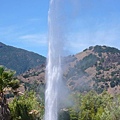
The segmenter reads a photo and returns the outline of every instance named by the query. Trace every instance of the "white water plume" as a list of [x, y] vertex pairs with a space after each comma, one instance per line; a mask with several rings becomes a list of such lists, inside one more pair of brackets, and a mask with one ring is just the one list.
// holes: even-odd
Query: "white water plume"
[[58, 97], [59, 99], [59, 93], [60, 89], [59, 89], [61, 85], [62, 74], [61, 65], [62, 61], [61, 59], [63, 48], [63, 39], [62, 34], [61, 25], [59, 21], [60, 19], [59, 8], [59, 4], [60, 0], [51, 0], [50, 2], [50, 6], [48, 15], [49, 33], [48, 57], [47, 65], [46, 76], [46, 83], [45, 100], [45, 120], [57, 120], [58, 118], [58, 114], [59, 102]]

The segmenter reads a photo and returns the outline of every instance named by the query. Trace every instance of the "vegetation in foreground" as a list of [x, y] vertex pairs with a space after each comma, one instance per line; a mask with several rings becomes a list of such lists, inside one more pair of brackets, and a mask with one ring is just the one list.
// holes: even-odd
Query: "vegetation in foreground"
[[94, 91], [91, 91], [83, 95], [78, 93], [78, 94], [73, 95], [74, 101], [75, 104], [70, 108], [68, 108], [68, 110], [70, 118], [69, 120], [120, 120], [120, 95], [111, 96], [113, 95], [106, 93], [108, 92], [104, 92], [101, 94], [99, 94]]
[[43, 119], [44, 111], [44, 105], [43, 105], [41, 101], [41, 103], [39, 102], [38, 101], [36, 97], [34, 92], [33, 91], [29, 92], [23, 93], [25, 94], [16, 98], [14, 98], [14, 99], [9, 105], [11, 113], [11, 116], [12, 120], [41, 120]]
[[[44, 107], [43, 103], [37, 100], [37, 96], [36, 98], [35, 92], [31, 91], [27, 91], [21, 95], [19, 93], [18, 89], [20, 86], [20, 81], [18, 80], [14, 77], [15, 73], [14, 71], [6, 69], [5, 67], [1, 66], [0, 67], [0, 120], [37, 120], [35, 119], [41, 120], [43, 116], [44, 112]], [[8, 100], [9, 102], [11, 98], [12, 99], [11, 102], [10, 101], [8, 105]]]
[[[0, 119], [3, 120], [43, 120], [44, 116], [44, 104], [41, 99], [38, 99], [35, 92], [31, 91], [26, 91], [24, 94], [20, 95], [19, 95], [17, 90], [20, 85], [20, 82], [14, 76], [15, 72], [6, 69], [2, 66], [3, 67], [0, 67], [0, 112]], [[90, 91], [86, 93], [79, 93], [79, 92], [71, 94], [69, 97], [68, 101], [70, 101], [72, 102], [72, 106], [71, 107], [63, 108], [59, 113], [59, 120], [120, 120], [120, 94], [116, 95], [112, 95], [106, 92], [102, 92], [101, 95], [94, 91]], [[14, 96], [12, 101], [8, 103], [8, 97], [12, 96], [13, 95]]]
[[[70, 97], [70, 101], [71, 99], [73, 103], [72, 107], [65, 108], [60, 111], [59, 116], [59, 120], [120, 120], [120, 95], [111, 96], [113, 95], [106, 93], [108, 92], [104, 92], [101, 94], [99, 94], [94, 91], [91, 91], [85, 94], [79, 94], [81, 93], [72, 94]], [[43, 120], [44, 114], [44, 104], [39, 102], [36, 98], [34, 93], [32, 92], [28, 92], [18, 98], [15, 98], [9, 105], [12, 118], [12, 120]]]
[[2, 65], [0, 68], [0, 120], [9, 120], [10, 118], [10, 109], [8, 105], [7, 100], [5, 95], [8, 93], [10, 95], [12, 92], [15, 96], [16, 94], [16, 90], [19, 86], [19, 79], [18, 81], [15, 77], [14, 79], [13, 77], [15, 73], [14, 71], [8, 70], [4, 67]]

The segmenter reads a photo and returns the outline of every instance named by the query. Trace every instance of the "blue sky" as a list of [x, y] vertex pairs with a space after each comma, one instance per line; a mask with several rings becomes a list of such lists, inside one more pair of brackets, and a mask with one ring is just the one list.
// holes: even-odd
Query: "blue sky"
[[[82, 51], [90, 46], [99, 45], [105, 45], [115, 47], [119, 49], [120, 49], [120, 0], [64, 0], [63, 4], [67, 8], [67, 12], [65, 12], [69, 15], [64, 14], [67, 19], [68, 24], [67, 25], [67, 29], [65, 28], [66, 32], [65, 33], [66, 48], [67, 54], [75, 54]], [[0, 0], [0, 41], [6, 44], [38, 53], [42, 55], [47, 56], [47, 50], [48, 30], [48, 21], [47, 23], [48, 18], [49, 0]]]

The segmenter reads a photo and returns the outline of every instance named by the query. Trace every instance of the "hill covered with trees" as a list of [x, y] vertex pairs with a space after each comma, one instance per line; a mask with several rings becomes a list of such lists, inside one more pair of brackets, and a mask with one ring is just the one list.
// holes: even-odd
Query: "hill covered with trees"
[[[120, 50], [119, 50], [115, 48], [104, 46], [100, 46], [96, 45], [98, 46], [90, 47], [82, 52], [79, 53], [75, 55], [71, 55], [64, 58], [63, 61], [63, 80], [64, 82], [68, 87], [70, 89], [73, 91], [83, 92], [91, 90], [95, 90], [97, 93], [101, 93], [105, 90], [106, 90], [110, 93], [114, 94], [115, 93], [119, 93], [120, 91]], [[45, 84], [45, 65], [41, 65], [27, 71], [19, 76], [17, 77], [20, 79], [24, 82], [30, 85], [33, 85], [33, 83], [41, 84]]]
[[68, 86], [72, 89], [76, 91], [81, 91], [79, 92], [88, 91], [92, 89], [93, 89], [99, 93], [101, 93], [105, 90], [109, 91], [111, 93], [115, 93], [120, 92], [120, 70], [120, 50], [119, 50], [115, 48], [104, 46], [100, 46], [96, 45], [98, 46], [90, 47], [82, 52], [70, 57], [71, 57], [71, 61], [70, 62], [66, 61], [68, 67], [66, 69], [64, 75], [64, 77], [66, 81]]
[[29, 52], [29, 51], [23, 49], [17, 48], [10, 46], [4, 44], [0, 42], [0, 65], [3, 65], [10, 69], [15, 70], [17, 74], [19, 74], [23, 73], [27, 70], [31, 68], [35, 67], [42, 64], [45, 64], [46, 60], [46, 58], [45, 57], [40, 55], [33, 52]]

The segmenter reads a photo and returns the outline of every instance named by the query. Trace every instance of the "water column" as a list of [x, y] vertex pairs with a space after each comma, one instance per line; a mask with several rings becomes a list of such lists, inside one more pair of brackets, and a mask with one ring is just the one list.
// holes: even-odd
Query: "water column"
[[57, 120], [58, 118], [59, 100], [59, 94], [61, 86], [62, 71], [61, 68], [61, 59], [63, 48], [63, 42], [61, 26], [60, 21], [60, 15], [59, 8], [60, 0], [51, 0], [48, 14], [48, 19], [49, 29], [48, 52], [47, 66], [46, 73], [46, 83], [45, 100], [45, 120]]

